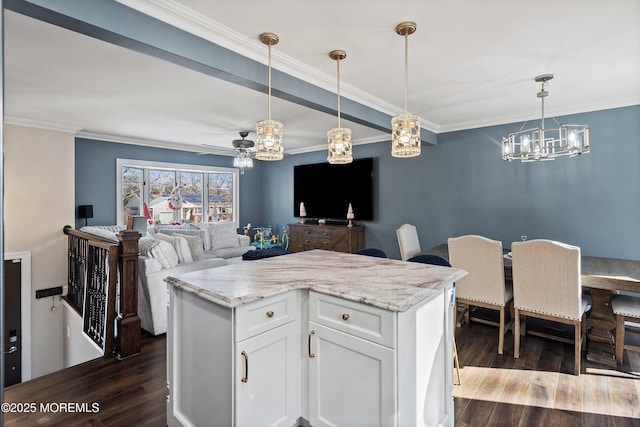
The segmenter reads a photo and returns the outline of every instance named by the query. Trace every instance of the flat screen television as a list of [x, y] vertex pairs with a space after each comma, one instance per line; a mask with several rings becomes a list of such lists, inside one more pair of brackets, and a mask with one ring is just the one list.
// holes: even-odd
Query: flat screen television
[[300, 165], [294, 166], [294, 217], [300, 217], [300, 202], [304, 202], [307, 218], [333, 220], [346, 220], [348, 205], [352, 204], [355, 220], [373, 220], [373, 158], [365, 158], [361, 159], [354, 159], [352, 163], [341, 165], [334, 165], [327, 163]]

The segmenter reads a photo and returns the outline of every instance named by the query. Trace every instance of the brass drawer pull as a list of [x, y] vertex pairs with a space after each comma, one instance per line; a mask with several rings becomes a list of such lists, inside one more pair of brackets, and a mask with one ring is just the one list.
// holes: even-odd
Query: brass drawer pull
[[346, 313], [342, 315], [342, 319], [345, 321], [347, 321], [350, 317], [351, 316], [347, 313]]
[[274, 316], [274, 312], [272, 311], [268, 311], [266, 314], [267, 317], [269, 318], [273, 318]]
[[315, 353], [314, 355], [311, 351], [311, 343], [312, 337], [315, 333], [316, 332], [312, 330], [309, 332], [308, 343], [308, 357], [311, 358], [315, 358]]
[[245, 383], [248, 382], [248, 354], [244, 351], [242, 351], [241, 354], [243, 356], [244, 360], [244, 368], [245, 366], [244, 374], [243, 379], [242, 377], [241, 382]]

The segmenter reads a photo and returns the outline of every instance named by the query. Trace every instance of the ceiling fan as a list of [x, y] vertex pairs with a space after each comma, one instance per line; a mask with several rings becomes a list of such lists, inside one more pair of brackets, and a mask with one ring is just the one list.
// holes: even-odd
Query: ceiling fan
[[251, 156], [255, 157], [255, 153], [251, 149], [255, 146], [254, 141], [245, 139], [248, 135], [250, 131], [240, 131], [239, 133], [242, 139], [233, 139], [232, 144], [233, 148], [227, 148], [206, 144], [200, 144], [204, 147], [207, 147], [207, 151], [198, 152], [198, 155], [217, 154], [231, 156], [245, 156], [243, 157]]
[[240, 131], [239, 134], [242, 139], [236, 139], [232, 141], [233, 148], [238, 154], [233, 161], [233, 166], [240, 168], [240, 174], [244, 174], [244, 169], [253, 167], [253, 160], [251, 156], [256, 154], [250, 149], [254, 147], [254, 141], [245, 139], [249, 132], [245, 131]]
[[255, 146], [254, 141], [245, 139], [249, 133], [248, 131], [240, 131], [239, 134], [242, 139], [234, 139], [232, 142], [234, 149], [240, 156], [244, 155], [249, 156], [255, 155], [254, 151], [250, 150]]

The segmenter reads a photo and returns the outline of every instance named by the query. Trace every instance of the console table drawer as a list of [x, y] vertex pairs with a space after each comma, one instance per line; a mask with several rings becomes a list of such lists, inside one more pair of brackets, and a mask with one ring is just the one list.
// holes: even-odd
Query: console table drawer
[[297, 315], [297, 308], [299, 305], [298, 297], [299, 291], [290, 291], [283, 294], [265, 298], [258, 301], [240, 306], [236, 310], [236, 342], [238, 342], [279, 326], [283, 325], [296, 319]]
[[309, 320], [358, 337], [395, 349], [394, 335], [396, 327], [396, 317], [393, 312], [379, 308], [311, 291], [309, 295]]
[[351, 253], [364, 247], [364, 226], [358, 226], [351, 227], [343, 226], [319, 225], [305, 224], [290, 224], [290, 251], [297, 252], [316, 249], [321, 249]]

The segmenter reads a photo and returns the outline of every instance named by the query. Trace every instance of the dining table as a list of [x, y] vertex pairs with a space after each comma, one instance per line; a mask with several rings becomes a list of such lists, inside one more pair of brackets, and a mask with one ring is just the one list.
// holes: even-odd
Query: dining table
[[[615, 318], [610, 308], [610, 300], [614, 292], [620, 291], [625, 292], [640, 293], [640, 261], [633, 260], [581, 255], [581, 284], [584, 292], [590, 294], [592, 299], [592, 306], [588, 316], [588, 339], [587, 360], [612, 366], [616, 364], [614, 348], [614, 332], [616, 325]], [[504, 255], [503, 261], [506, 281], [512, 281], [512, 262], [509, 249], [503, 249]], [[425, 254], [434, 254], [449, 260], [448, 245], [444, 243], [421, 252]]]

